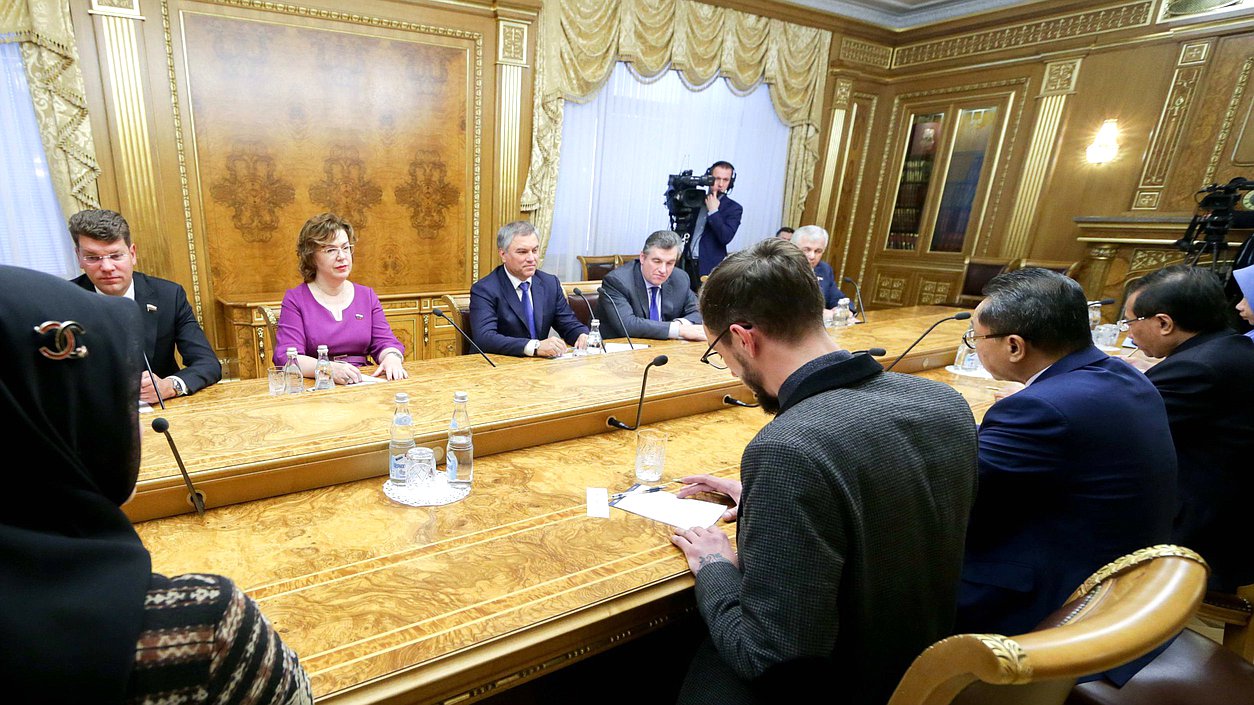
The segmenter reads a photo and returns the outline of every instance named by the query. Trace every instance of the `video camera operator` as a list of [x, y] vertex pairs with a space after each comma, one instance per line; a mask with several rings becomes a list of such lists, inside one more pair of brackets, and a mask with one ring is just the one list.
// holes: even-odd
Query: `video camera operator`
[[704, 201], [687, 223], [676, 223], [676, 231], [691, 234], [681, 259], [684, 271], [688, 273], [693, 291], [699, 290], [702, 276], [708, 275], [727, 255], [727, 246], [733, 240], [740, 225], [743, 212], [742, 206], [727, 195], [734, 186], [736, 176], [733, 164], [720, 160], [711, 165], [702, 181], [710, 185]]

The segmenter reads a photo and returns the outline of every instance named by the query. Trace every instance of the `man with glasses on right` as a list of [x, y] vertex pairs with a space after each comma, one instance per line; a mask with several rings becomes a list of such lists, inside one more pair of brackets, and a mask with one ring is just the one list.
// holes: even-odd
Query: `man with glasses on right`
[[1172, 541], [1198, 551], [1211, 566], [1210, 589], [1234, 592], [1238, 586], [1254, 583], [1254, 562], [1246, 547], [1246, 506], [1254, 481], [1254, 341], [1229, 328], [1229, 310], [1220, 279], [1208, 269], [1174, 265], [1151, 273], [1134, 284], [1125, 303], [1122, 325], [1145, 355], [1163, 360], [1145, 372], [1165, 402], [1179, 468], [1179, 511], [1175, 518]]
[[[972, 318], [973, 329], [964, 338], [994, 378], [1024, 383], [1027, 387], [992, 404], [979, 427], [979, 484], [969, 523], [958, 600], [958, 631], [1012, 635], [1028, 632], [1065, 602], [1071, 592], [1103, 565], [1133, 551], [1168, 541], [1175, 508], [1176, 462], [1163, 401], [1151, 383], [1135, 368], [1102, 352], [1092, 344], [1084, 292], [1076, 281], [1046, 269], [1028, 268], [998, 275], [990, 281]], [[1120, 674], [1106, 674], [1118, 683]]]

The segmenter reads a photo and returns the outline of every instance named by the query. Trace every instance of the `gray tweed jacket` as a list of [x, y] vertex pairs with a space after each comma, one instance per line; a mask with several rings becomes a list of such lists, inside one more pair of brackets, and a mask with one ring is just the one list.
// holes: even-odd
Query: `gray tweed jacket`
[[968, 515], [975, 492], [977, 460], [976, 427], [968, 403], [946, 384], [886, 372], [871, 358], [841, 351], [813, 360], [790, 377], [780, 391], [781, 413], [748, 444], [741, 461], [742, 492], [737, 540], [740, 569], [726, 563], [707, 564], [696, 576], [696, 599], [712, 639], [693, 661], [679, 702], [785, 702], [836, 687], [835, 700], [844, 703], [884, 703], [913, 659], [929, 645], [951, 633]]

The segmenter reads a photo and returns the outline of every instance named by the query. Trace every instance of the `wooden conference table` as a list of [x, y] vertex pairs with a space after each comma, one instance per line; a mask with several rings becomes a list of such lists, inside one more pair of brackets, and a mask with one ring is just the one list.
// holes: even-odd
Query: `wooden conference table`
[[[758, 410], [723, 406], [722, 395], [750, 396], [730, 374], [697, 362], [705, 344], [652, 340], [653, 348], [590, 358], [551, 361], [495, 357], [497, 369], [474, 357], [408, 363], [409, 380], [288, 397], [269, 397], [263, 379], [221, 384], [164, 411], [190, 469], [214, 506], [203, 519], [185, 513], [136, 524], [159, 573], [213, 572], [229, 576], [258, 601], [308, 671], [320, 702], [467, 702], [504, 689], [665, 626], [693, 612], [690, 575], [665, 526], [613, 509], [609, 520], [586, 517], [585, 487], [624, 489], [633, 482], [635, 434], [606, 428], [607, 415], [633, 420], [642, 369], [656, 354], [667, 353], [670, 363], [651, 371], [644, 424], [670, 433], [664, 479], [705, 472], [735, 478], [742, 448], [769, 419]], [[419, 443], [440, 446], [454, 389], [470, 391], [477, 452], [474, 489], [467, 499], [445, 507], [420, 509], [394, 504], [382, 494], [392, 393], [409, 391]], [[836, 333], [846, 349], [885, 347], [890, 361], [934, 321], [955, 311], [938, 306], [871, 313], [872, 323]], [[168, 447], [148, 430], [135, 517], [179, 512]], [[947, 322], [901, 364], [917, 369], [948, 365], [966, 322]], [[981, 418], [1000, 382], [963, 378], [934, 369], [920, 374], [954, 385]]]

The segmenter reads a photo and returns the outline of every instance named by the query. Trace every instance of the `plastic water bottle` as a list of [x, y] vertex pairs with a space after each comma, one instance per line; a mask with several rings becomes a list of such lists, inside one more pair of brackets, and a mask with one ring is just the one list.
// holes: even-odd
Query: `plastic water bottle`
[[315, 371], [315, 381], [314, 390], [332, 389], [334, 385], [331, 368], [331, 364], [327, 345], [318, 345], [318, 359]]
[[467, 392], [455, 392], [453, 413], [449, 428], [446, 455], [446, 464], [447, 480], [450, 485], [456, 487], [469, 487], [473, 480], [473, 433], [467, 407], [468, 397]]
[[285, 393], [290, 394], [298, 394], [304, 391], [303, 375], [297, 360], [297, 349], [294, 347], [288, 347], [286, 351], [287, 357], [287, 361], [284, 366], [284, 385]]
[[833, 314], [833, 327], [846, 327], [854, 324], [853, 315], [850, 308], [850, 300], [847, 298], [841, 298], [838, 302], [835, 310]]
[[412, 417], [408, 406], [409, 398], [407, 392], [396, 393], [394, 400], [395, 406], [392, 419], [389, 449], [389, 479], [393, 484], [403, 486], [408, 483], [409, 478], [407, 452], [415, 447]]
[[586, 354], [601, 354], [605, 352], [603, 340], [599, 328], [599, 320], [594, 318], [590, 320], [591, 325], [591, 329], [587, 337], [586, 344], [587, 342]]
[[977, 352], [966, 345], [965, 341], [960, 340], [958, 344], [954, 362], [954, 369], [965, 372], [975, 372], [982, 368]]

